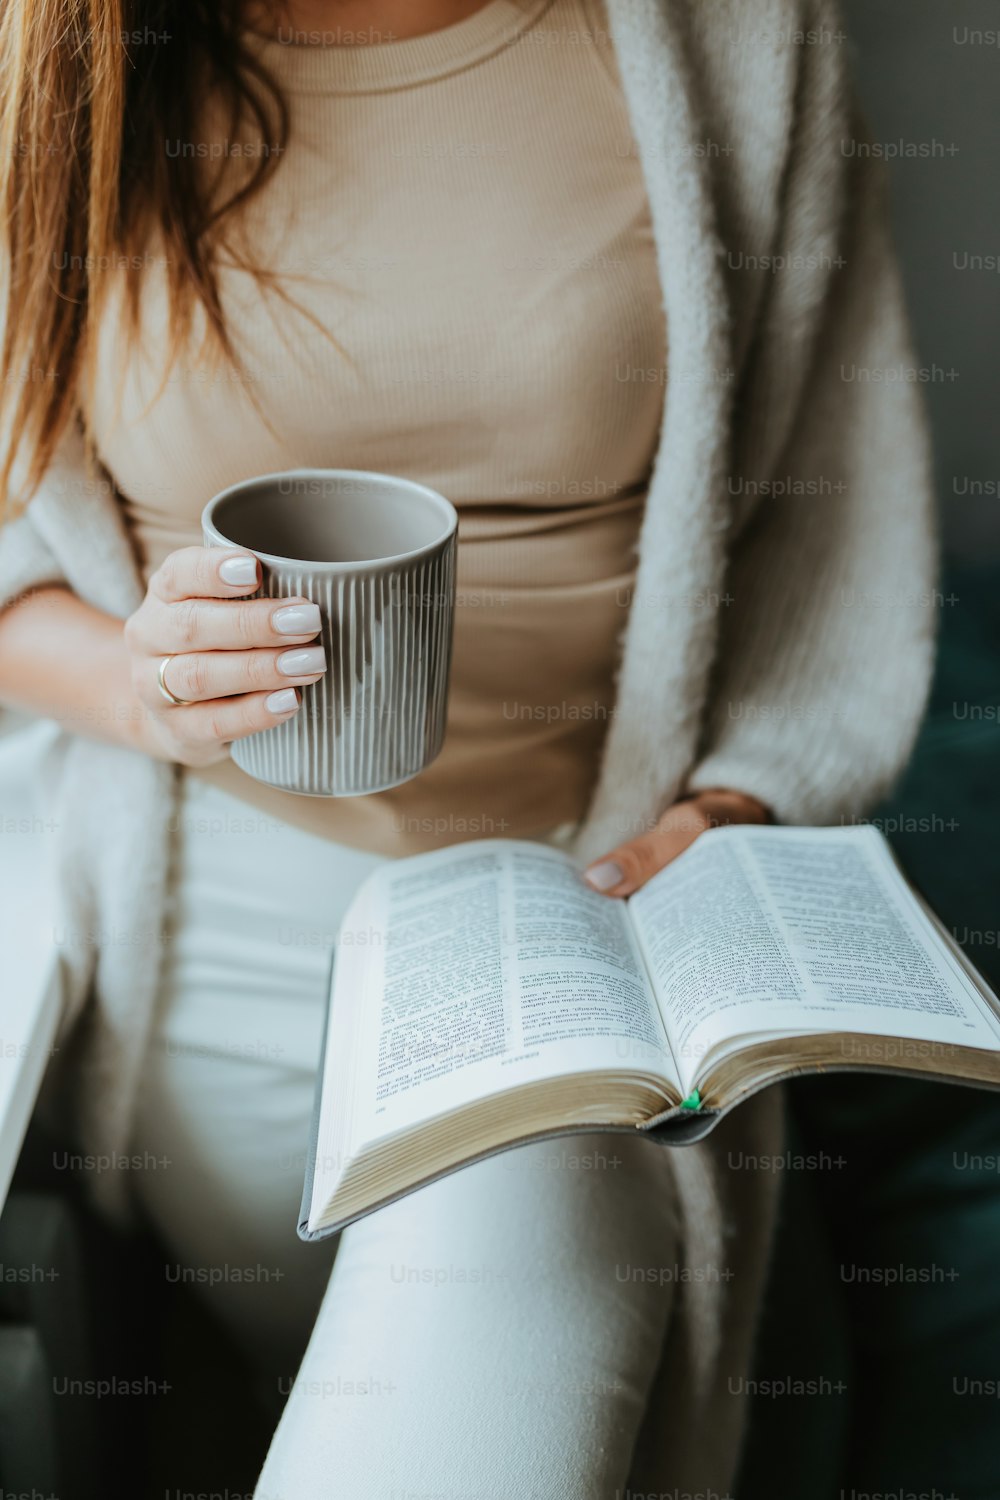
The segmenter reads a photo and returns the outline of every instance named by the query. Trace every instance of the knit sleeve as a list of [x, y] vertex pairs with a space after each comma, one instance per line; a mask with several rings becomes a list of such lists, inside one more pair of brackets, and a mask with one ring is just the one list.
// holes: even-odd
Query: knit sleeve
[[0, 524], [0, 611], [33, 589], [62, 582], [62, 572], [56, 559], [35, 527], [29, 512]]
[[[887, 791], [909, 754], [925, 704], [932, 666], [938, 597], [930, 460], [920, 385], [924, 379], [911, 348], [899, 277], [889, 236], [882, 172], [870, 159], [860, 158], [845, 172], [842, 240], [824, 292], [824, 304], [797, 413], [765, 474], [756, 476], [758, 503], [731, 556], [717, 665], [700, 756], [688, 781], [689, 791], [721, 785], [747, 792], [767, 804], [782, 823], [821, 824], [856, 818]], [[746, 476], [732, 476], [736, 490]]]
[[[61, 494], [69, 491], [71, 484], [85, 485], [87, 480], [84, 440], [75, 423], [67, 429], [36, 494], [26, 508], [0, 523], [0, 611], [28, 592], [48, 585], [66, 583], [66, 572], [39, 523], [41, 508], [36, 502], [41, 495]], [[12, 492], [17, 493], [17, 473]]]

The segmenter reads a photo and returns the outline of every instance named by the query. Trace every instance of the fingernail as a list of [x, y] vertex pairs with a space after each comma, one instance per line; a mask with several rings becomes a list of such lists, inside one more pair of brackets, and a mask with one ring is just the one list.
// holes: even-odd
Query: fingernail
[[319, 631], [321, 622], [319, 607], [312, 603], [288, 606], [274, 612], [272, 616], [273, 629], [280, 634], [294, 635], [311, 634]]
[[323, 646], [313, 646], [283, 652], [276, 660], [277, 669], [284, 675], [293, 676], [305, 676], [326, 670], [326, 656]]
[[257, 583], [257, 558], [248, 555], [227, 558], [222, 561], [219, 567], [219, 575], [223, 582], [230, 585], [247, 585]]
[[298, 707], [299, 699], [295, 690], [291, 688], [286, 688], [271, 693], [265, 700], [265, 706], [272, 714], [279, 715], [290, 713]]
[[584, 874], [585, 880], [595, 889], [602, 892], [612, 889], [624, 880], [624, 872], [617, 862], [608, 860], [601, 862], [587, 869]]

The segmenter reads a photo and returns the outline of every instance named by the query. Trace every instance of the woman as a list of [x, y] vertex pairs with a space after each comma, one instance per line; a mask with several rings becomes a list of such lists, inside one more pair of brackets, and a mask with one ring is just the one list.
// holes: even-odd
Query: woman
[[[67, 873], [67, 1028], [76, 1022], [73, 1126], [93, 1150], [138, 1152], [170, 1169], [104, 1175], [94, 1190], [110, 1213], [141, 1204], [182, 1266], [258, 1265], [257, 1279], [225, 1281], [217, 1303], [290, 1398], [261, 1481], [261, 1494], [534, 1494], [605, 1497], [630, 1486], [726, 1492], [736, 1461], [744, 1371], [773, 1207], [767, 1186], [719, 1167], [734, 1133], [748, 1152], [775, 1147], [774, 1099], [747, 1104], [708, 1147], [673, 1153], [588, 1139], [589, 1173], [534, 1146], [468, 1169], [347, 1230], [299, 1378], [289, 1381], [329, 1267], [292, 1239], [329, 944], [356, 883], [379, 859], [487, 833], [570, 840], [595, 887], [614, 899], [634, 889], [712, 824], [731, 820], [817, 823], [857, 817], [905, 759], [923, 705], [931, 653], [929, 482], [923, 419], [910, 382], [883, 373], [912, 363], [877, 175], [857, 139], [834, 7], [820, 0], [695, 5], [676, 0], [358, 0], [298, 0], [284, 8], [164, 7], [136, 34], [123, 6], [53, 0], [14, 0], [3, 18], [8, 291], [4, 369], [6, 523], [0, 534], [0, 695], [66, 728], [51, 769]], [[230, 742], [299, 710], [299, 690], [322, 674], [312, 601], [254, 601], [255, 560], [198, 548], [201, 506], [228, 482], [294, 465], [382, 469], [435, 485], [460, 509], [459, 600], [448, 743], [434, 767], [396, 791], [343, 803], [290, 797], [252, 783], [227, 758]]]

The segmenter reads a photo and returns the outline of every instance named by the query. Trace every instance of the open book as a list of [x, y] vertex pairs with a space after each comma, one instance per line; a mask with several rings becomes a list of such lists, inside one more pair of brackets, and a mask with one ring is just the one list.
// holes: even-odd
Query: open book
[[316, 1238], [465, 1163], [531, 1139], [581, 1130], [640, 1130], [677, 1145], [705, 1134], [726, 1110], [770, 1082], [809, 1070], [878, 1069], [1000, 1087], [1000, 1002], [905, 881], [883, 837], [872, 827], [801, 829], [748, 826], [710, 830], [627, 901], [613, 901], [589, 890], [570, 856], [547, 845], [509, 840], [482, 840], [389, 863], [366, 879], [346, 915], [337, 942], [311, 1152], [299, 1234]]

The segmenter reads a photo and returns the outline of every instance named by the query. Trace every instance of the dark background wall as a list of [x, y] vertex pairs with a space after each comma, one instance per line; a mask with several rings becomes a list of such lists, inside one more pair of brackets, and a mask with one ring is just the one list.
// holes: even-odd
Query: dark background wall
[[[875, 140], [909, 147], [938, 142], [947, 154], [896, 158], [891, 164], [894, 219], [921, 363], [943, 373], [925, 386], [934, 429], [938, 486], [947, 552], [956, 561], [1000, 563], [1000, 381], [996, 378], [1000, 338], [1000, 26], [998, 0], [842, 0], [861, 93]], [[963, 269], [966, 255], [993, 257], [993, 270]], [[978, 483], [993, 487], [982, 494], [966, 493]], [[975, 39], [976, 33], [992, 33], [992, 41]]]

